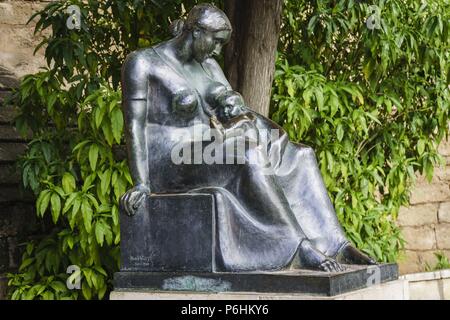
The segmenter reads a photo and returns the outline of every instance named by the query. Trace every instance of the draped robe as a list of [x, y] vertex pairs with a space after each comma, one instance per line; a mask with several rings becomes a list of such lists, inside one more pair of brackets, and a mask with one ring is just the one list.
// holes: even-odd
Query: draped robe
[[[309, 239], [315, 247], [327, 256], [334, 257], [348, 242], [338, 221], [321, 176], [314, 152], [310, 147], [289, 141], [287, 134], [278, 125], [261, 115], [246, 109], [254, 118], [251, 124], [262, 136], [274, 128], [280, 135], [266, 144], [260, 143], [249, 145], [248, 139], [239, 132], [229, 134], [218, 144], [216, 140], [215, 150], [223, 150], [224, 163], [207, 163], [195, 159], [189, 163], [177, 163], [173, 157], [181, 154], [173, 151], [181, 146], [192, 151], [191, 158], [201, 156], [212, 142], [200, 134], [210, 129], [211, 119], [206, 111], [209, 107], [204, 87], [196, 83], [190, 75], [179, 71], [172, 61], [158, 52], [157, 47], [144, 49], [131, 54], [126, 60], [123, 70], [123, 99], [146, 99], [145, 138], [148, 158], [147, 162], [151, 193], [191, 193], [212, 194], [214, 199], [216, 228], [215, 233], [215, 258], [217, 271], [279, 270], [291, 266], [303, 239]], [[173, 98], [181, 92], [195, 93], [197, 105], [194, 111], [187, 114], [175, 111]], [[213, 75], [209, 80], [229, 85], [222, 73], [217, 74], [217, 63], [210, 58], [204, 65], [205, 69], [211, 68], [209, 75]], [[247, 143], [244, 153], [237, 151], [237, 146]], [[265, 160], [261, 162], [249, 161], [256, 158]]]

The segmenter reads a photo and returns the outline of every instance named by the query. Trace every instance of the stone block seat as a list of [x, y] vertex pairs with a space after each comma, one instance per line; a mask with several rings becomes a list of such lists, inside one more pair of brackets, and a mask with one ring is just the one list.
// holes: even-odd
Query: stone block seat
[[374, 266], [347, 266], [347, 271], [332, 273], [294, 269], [270, 272], [266, 271], [242, 272], [222, 272], [217, 269], [215, 260], [216, 240], [216, 231], [214, 203], [214, 196], [210, 194], [154, 194], [149, 197], [133, 217], [120, 213], [121, 231], [121, 269], [115, 276], [115, 291], [124, 291], [178, 292], [182, 291], [195, 292], [261, 292], [284, 293], [305, 293], [315, 295], [332, 296], [399, 278], [397, 264], [386, 264]]

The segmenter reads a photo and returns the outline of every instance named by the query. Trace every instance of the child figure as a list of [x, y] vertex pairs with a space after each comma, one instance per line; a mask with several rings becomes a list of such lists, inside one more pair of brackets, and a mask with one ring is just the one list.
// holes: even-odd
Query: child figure
[[217, 82], [216, 82], [211, 85], [209, 92], [207, 101], [211, 109], [206, 111], [211, 117], [210, 123], [212, 128], [219, 130], [224, 136], [229, 137], [239, 134], [245, 134], [249, 137], [257, 138], [258, 132], [255, 122], [256, 118], [252, 112], [246, 107], [242, 96], [237, 92], [229, 89], [222, 84]]

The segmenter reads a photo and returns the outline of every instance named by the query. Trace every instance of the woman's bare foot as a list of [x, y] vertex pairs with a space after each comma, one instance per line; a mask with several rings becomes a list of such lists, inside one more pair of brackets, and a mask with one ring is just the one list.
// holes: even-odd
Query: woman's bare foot
[[345, 268], [339, 264], [336, 260], [326, 256], [318, 250], [312, 245], [310, 241], [304, 240], [301, 244], [299, 248], [299, 257], [301, 265], [306, 268], [310, 269], [323, 271], [330, 272], [339, 272], [344, 271]]
[[371, 265], [374, 265], [378, 263], [372, 258], [363, 253], [349, 243], [343, 247], [339, 252], [336, 257], [336, 261], [346, 264]]

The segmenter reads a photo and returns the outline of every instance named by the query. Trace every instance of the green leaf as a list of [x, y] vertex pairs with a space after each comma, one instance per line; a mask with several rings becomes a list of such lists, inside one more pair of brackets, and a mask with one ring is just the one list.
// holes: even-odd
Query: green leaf
[[61, 200], [58, 194], [57, 193], [53, 193], [51, 196], [51, 207], [52, 219], [55, 224], [57, 223], [61, 210]]
[[54, 192], [58, 194], [61, 198], [64, 198], [66, 195], [64, 191], [61, 187], [57, 186], [54, 186], [53, 189]]
[[373, 114], [371, 112], [367, 112], [366, 115], [378, 124], [381, 125], [381, 123], [377, 117]]
[[103, 97], [102, 95], [98, 95], [96, 100], [97, 104], [100, 109], [104, 108], [105, 104], [104, 103]]
[[[45, 266], [48, 272], [56, 273], [59, 267], [61, 256], [54, 250], [48, 250], [46, 255], [45, 258]], [[48, 279], [50, 282], [52, 278], [52, 276], [51, 275]]]
[[419, 139], [417, 145], [417, 150], [420, 156], [421, 155], [424, 153], [425, 147], [425, 141], [423, 139]]
[[85, 281], [82, 285], [82, 291], [83, 295], [86, 300], [90, 300], [92, 297], [92, 291], [90, 287], [88, 286], [86, 282]]
[[93, 211], [89, 202], [88, 198], [84, 198], [82, 202], [81, 207], [82, 214], [84, 226], [87, 232], [90, 233], [90, 232], [92, 228], [92, 223]]
[[47, 209], [50, 201], [50, 198], [52, 194], [50, 190], [43, 190], [40, 194], [37, 201], [38, 215], [40, 215], [42, 217]]
[[372, 225], [370, 225], [366, 223], [365, 225], [364, 223], [364, 228], [367, 233], [370, 236], [368, 237], [372, 237], [374, 234], [373, 228], [370, 226]]
[[317, 15], [313, 15], [315, 16], [312, 16], [308, 23], [307, 28], [308, 33], [310, 34], [314, 34], [314, 29], [316, 24], [317, 24], [319, 16]]
[[60, 281], [53, 281], [50, 283], [50, 287], [51, 287], [56, 291], [54, 292], [60, 293], [58, 292], [63, 292], [67, 291], [67, 288], [65, 284]]
[[72, 209], [71, 216], [69, 220], [69, 222], [71, 229], [73, 229], [75, 224], [75, 221], [78, 213], [81, 207], [82, 201], [78, 196], [77, 198], [75, 198]]
[[338, 141], [342, 141], [342, 139], [344, 135], [344, 130], [342, 124], [339, 124], [337, 127], [336, 132]]
[[101, 128], [106, 140], [107, 141], [109, 146], [112, 146], [114, 141], [114, 136], [111, 127], [110, 121], [103, 121]]
[[23, 296], [22, 295], [23, 300], [32, 300], [34, 299], [36, 295], [34, 290], [30, 289], [31, 290], [26, 291]]
[[285, 84], [287, 88], [288, 95], [291, 97], [294, 97], [295, 96], [295, 92], [294, 85], [291, 79], [288, 79], [285, 83]]
[[327, 150], [326, 153], [327, 161], [327, 165], [328, 169], [330, 172], [333, 171], [334, 165], [333, 156], [330, 151]]
[[92, 144], [89, 150], [89, 161], [92, 171], [95, 171], [99, 154], [99, 149], [97, 145], [96, 144]]
[[108, 108], [109, 112], [113, 112], [111, 111], [117, 106], [118, 102], [116, 99], [118, 98], [113, 98], [110, 102], [109, 106]]
[[64, 192], [68, 194], [74, 191], [76, 187], [76, 184], [75, 179], [72, 174], [71, 174], [67, 172], [65, 173], [64, 174], [62, 180], [62, 184]]
[[126, 180], [131, 185], [133, 185], [133, 181], [131, 177], [130, 173], [128, 169], [128, 167], [125, 167], [123, 171], [122, 172]]
[[114, 170], [112, 174], [111, 180], [111, 184], [114, 186], [116, 185], [117, 181], [119, 175], [117, 170]]
[[42, 285], [36, 285], [31, 288], [36, 290], [36, 296], [40, 296], [47, 288], [46, 286]]
[[103, 299], [104, 296], [107, 290], [107, 286], [105, 285], [103, 285], [98, 291], [98, 297], [100, 300]]
[[68, 236], [70, 237], [67, 237], [67, 243], [70, 249], [72, 250], [74, 246], [74, 240], [72, 236]]
[[311, 89], [306, 89], [305, 91], [304, 89], [302, 96], [305, 102], [305, 105], [308, 106], [310, 105], [310, 101], [313, 93]]
[[106, 196], [107, 195], [110, 188], [111, 178], [112, 173], [112, 169], [108, 169], [102, 173], [100, 177], [101, 181], [101, 190], [102, 194]]
[[97, 221], [97, 222], [95, 225], [95, 234], [97, 242], [100, 246], [103, 246], [104, 238], [105, 232], [104, 234], [104, 229], [102, 223], [99, 222], [101, 221]]
[[29, 242], [26, 247], [26, 253], [29, 255], [31, 255], [34, 249], [34, 244], [31, 242]]
[[117, 107], [115, 108], [114, 108], [111, 114], [111, 119], [112, 131], [115, 141], [116, 139], [117, 144], [120, 144], [122, 134], [123, 126], [123, 118], [122, 111]]
[[83, 268], [83, 273], [85, 277], [85, 279], [89, 287], [93, 287], [92, 278], [92, 274], [93, 274], [91, 269], [87, 268]]
[[42, 295], [43, 299], [46, 300], [54, 300], [54, 298], [55, 298], [53, 293], [50, 291], [45, 291]]
[[90, 140], [85, 140], [79, 143], [73, 148], [72, 152], [74, 152], [78, 150], [80, 150], [89, 143], [92, 141]]
[[58, 97], [58, 95], [54, 93], [49, 96], [47, 106], [49, 110], [52, 110], [52, 108]]
[[425, 173], [427, 179], [429, 183], [431, 183], [434, 173], [434, 168], [432, 163], [430, 162], [432, 161], [427, 160], [424, 165]]
[[119, 213], [118, 209], [116, 205], [113, 205], [111, 211], [113, 223], [116, 227], [119, 223]]
[[376, 255], [378, 259], [378, 260], [382, 260], [383, 255], [381, 249], [378, 244], [373, 244], [373, 250], [374, 250]]
[[76, 199], [79, 195], [78, 193], [71, 193], [65, 202], [65, 204], [63, 208], [63, 213], [64, 213], [68, 212], [70, 208], [71, 208], [74, 203]]
[[12, 295], [11, 298], [11, 300], [19, 300], [20, 298], [20, 292], [17, 290], [15, 290]]
[[93, 289], [98, 289], [98, 285], [99, 281], [97, 279], [97, 275], [93, 272], [91, 272], [91, 280], [93, 285]]
[[104, 276], [105, 277], [109, 276], [108, 275], [107, 273], [102, 267], [98, 266], [94, 266], [93, 269]]
[[324, 99], [323, 92], [321, 87], [317, 87], [315, 91], [315, 95], [318, 106], [319, 111], [322, 111], [324, 108]]
[[333, 95], [331, 95], [330, 98], [329, 103], [330, 101], [331, 112], [330, 116], [333, 117], [334, 117], [337, 112], [339, 108], [339, 101], [337, 97]]
[[105, 114], [106, 112], [106, 108], [105, 108], [100, 107], [95, 110], [95, 124], [97, 128], [100, 128], [102, 122]]
[[86, 197], [90, 200], [91, 204], [93, 204], [95, 208], [95, 210], [98, 210], [99, 209], [99, 205], [97, 200], [92, 194], [88, 193], [86, 193], [85, 196]]
[[95, 173], [94, 173], [85, 178], [84, 184], [83, 182], [82, 192], [86, 192], [93, 187], [93, 183], [97, 177]]
[[293, 119], [293, 117], [297, 110], [297, 105], [293, 102], [291, 102], [290, 104], [289, 102], [288, 109], [287, 113], [288, 121], [292, 121]]
[[24, 259], [21, 263], [19, 270], [19, 272], [22, 272], [35, 261], [35, 258], [28, 258]]

